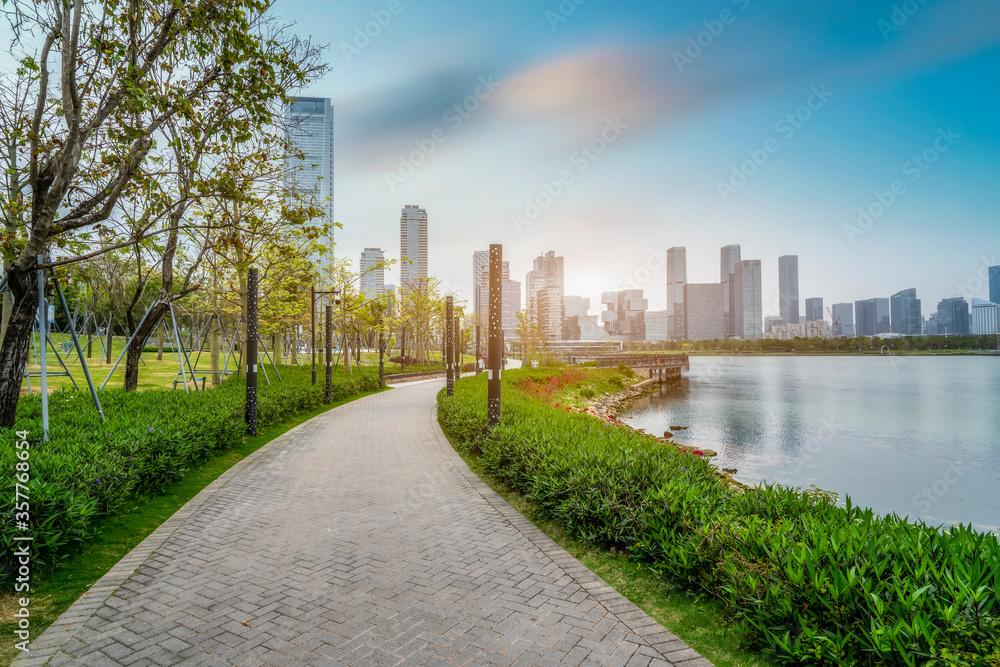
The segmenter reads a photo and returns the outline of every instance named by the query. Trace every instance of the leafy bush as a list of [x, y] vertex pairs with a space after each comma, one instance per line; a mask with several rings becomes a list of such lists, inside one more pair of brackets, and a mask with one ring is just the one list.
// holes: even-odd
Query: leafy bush
[[[242, 378], [230, 377], [219, 388], [195, 392], [156, 390], [140, 392], [103, 391], [100, 395], [107, 422], [101, 425], [87, 392], [59, 391], [50, 394], [50, 443], [41, 442], [41, 396], [21, 397], [14, 430], [0, 429], [0, 469], [13, 472], [16, 462], [15, 431], [28, 431], [30, 442], [30, 530], [17, 530], [14, 502], [16, 478], [9, 473], [0, 478], [0, 496], [7, 499], [0, 511], [0, 581], [9, 582], [13, 569], [10, 557], [15, 546], [14, 536], [32, 536], [34, 566], [54, 566], [72, 556], [94, 533], [94, 520], [114, 512], [126, 500], [157, 492], [216, 451], [239, 446], [244, 442], [245, 385]], [[312, 386], [309, 368], [282, 368], [282, 381], [262, 382], [259, 391], [259, 425], [265, 428], [294, 414], [320, 407], [325, 397], [325, 382]], [[334, 372], [334, 401], [378, 386], [378, 372], [367, 369], [350, 375]]]
[[581, 414], [545, 404], [518, 388], [527, 373], [514, 369], [505, 375], [501, 424], [485, 434], [486, 379], [482, 376], [460, 380], [452, 398], [439, 394], [439, 419], [444, 429], [470, 451], [481, 453], [487, 471], [531, 499], [577, 537], [626, 551], [666, 577], [719, 598], [746, 633], [748, 640], [786, 665], [1000, 665], [1000, 545], [994, 536], [959, 527], [944, 531], [892, 515], [882, 517], [850, 503], [840, 508], [820, 495], [771, 485], [742, 492], [720, 482], [708, 461], [657, 442], [654, 438]]

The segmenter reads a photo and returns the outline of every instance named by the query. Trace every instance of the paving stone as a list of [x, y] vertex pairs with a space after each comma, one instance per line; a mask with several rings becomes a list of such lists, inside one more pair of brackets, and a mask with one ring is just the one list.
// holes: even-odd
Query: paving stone
[[409, 384], [347, 404], [295, 428], [227, 471], [138, 546], [35, 642], [26, 666], [53, 655], [52, 665], [240, 665], [244, 666], [373, 665], [711, 665], [562, 550], [472, 474], [446, 441], [435, 420], [440, 380]]

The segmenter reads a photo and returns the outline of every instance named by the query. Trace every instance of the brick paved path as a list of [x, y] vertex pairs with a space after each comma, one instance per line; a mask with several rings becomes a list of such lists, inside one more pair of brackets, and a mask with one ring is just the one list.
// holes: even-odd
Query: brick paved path
[[244, 460], [196, 497], [124, 559], [33, 643], [30, 657], [18, 665], [247, 665], [661, 665], [708, 666], [708, 662], [606, 585], [533, 526], [476, 478], [449, 446], [435, 421], [435, 396], [443, 382], [434, 379], [364, 398], [311, 420]]

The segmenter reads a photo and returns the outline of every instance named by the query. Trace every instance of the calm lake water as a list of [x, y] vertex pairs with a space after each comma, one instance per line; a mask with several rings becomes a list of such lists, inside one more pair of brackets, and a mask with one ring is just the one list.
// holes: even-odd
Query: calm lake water
[[690, 428], [674, 431], [676, 441], [716, 450], [718, 467], [739, 469], [735, 477], [746, 484], [767, 481], [802, 487], [814, 484], [884, 514], [893, 512], [939, 524], [971, 523], [980, 529], [1000, 532], [1000, 357], [869, 357], [691, 357], [691, 370], [680, 383], [638, 400], [620, 416], [627, 423], [657, 436], [674, 424]]

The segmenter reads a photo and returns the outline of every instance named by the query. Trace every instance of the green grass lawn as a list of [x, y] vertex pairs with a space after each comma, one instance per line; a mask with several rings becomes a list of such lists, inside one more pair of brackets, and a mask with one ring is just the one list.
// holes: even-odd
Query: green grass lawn
[[[155, 497], [136, 499], [130, 508], [98, 521], [100, 534], [62, 568], [36, 579], [30, 597], [32, 639], [36, 638], [92, 585], [123, 557], [200, 491], [236, 463], [279, 436], [298, 425], [337, 406], [377, 392], [365, 392], [296, 416], [247, 440], [242, 446], [219, 453], [197, 469], [191, 470], [179, 481], [165, 488], [163, 493]], [[0, 666], [9, 665], [21, 653], [14, 646], [16, 624], [11, 621], [16, 607], [14, 596], [5, 591], [0, 597], [0, 634], [5, 640], [0, 646]]]

